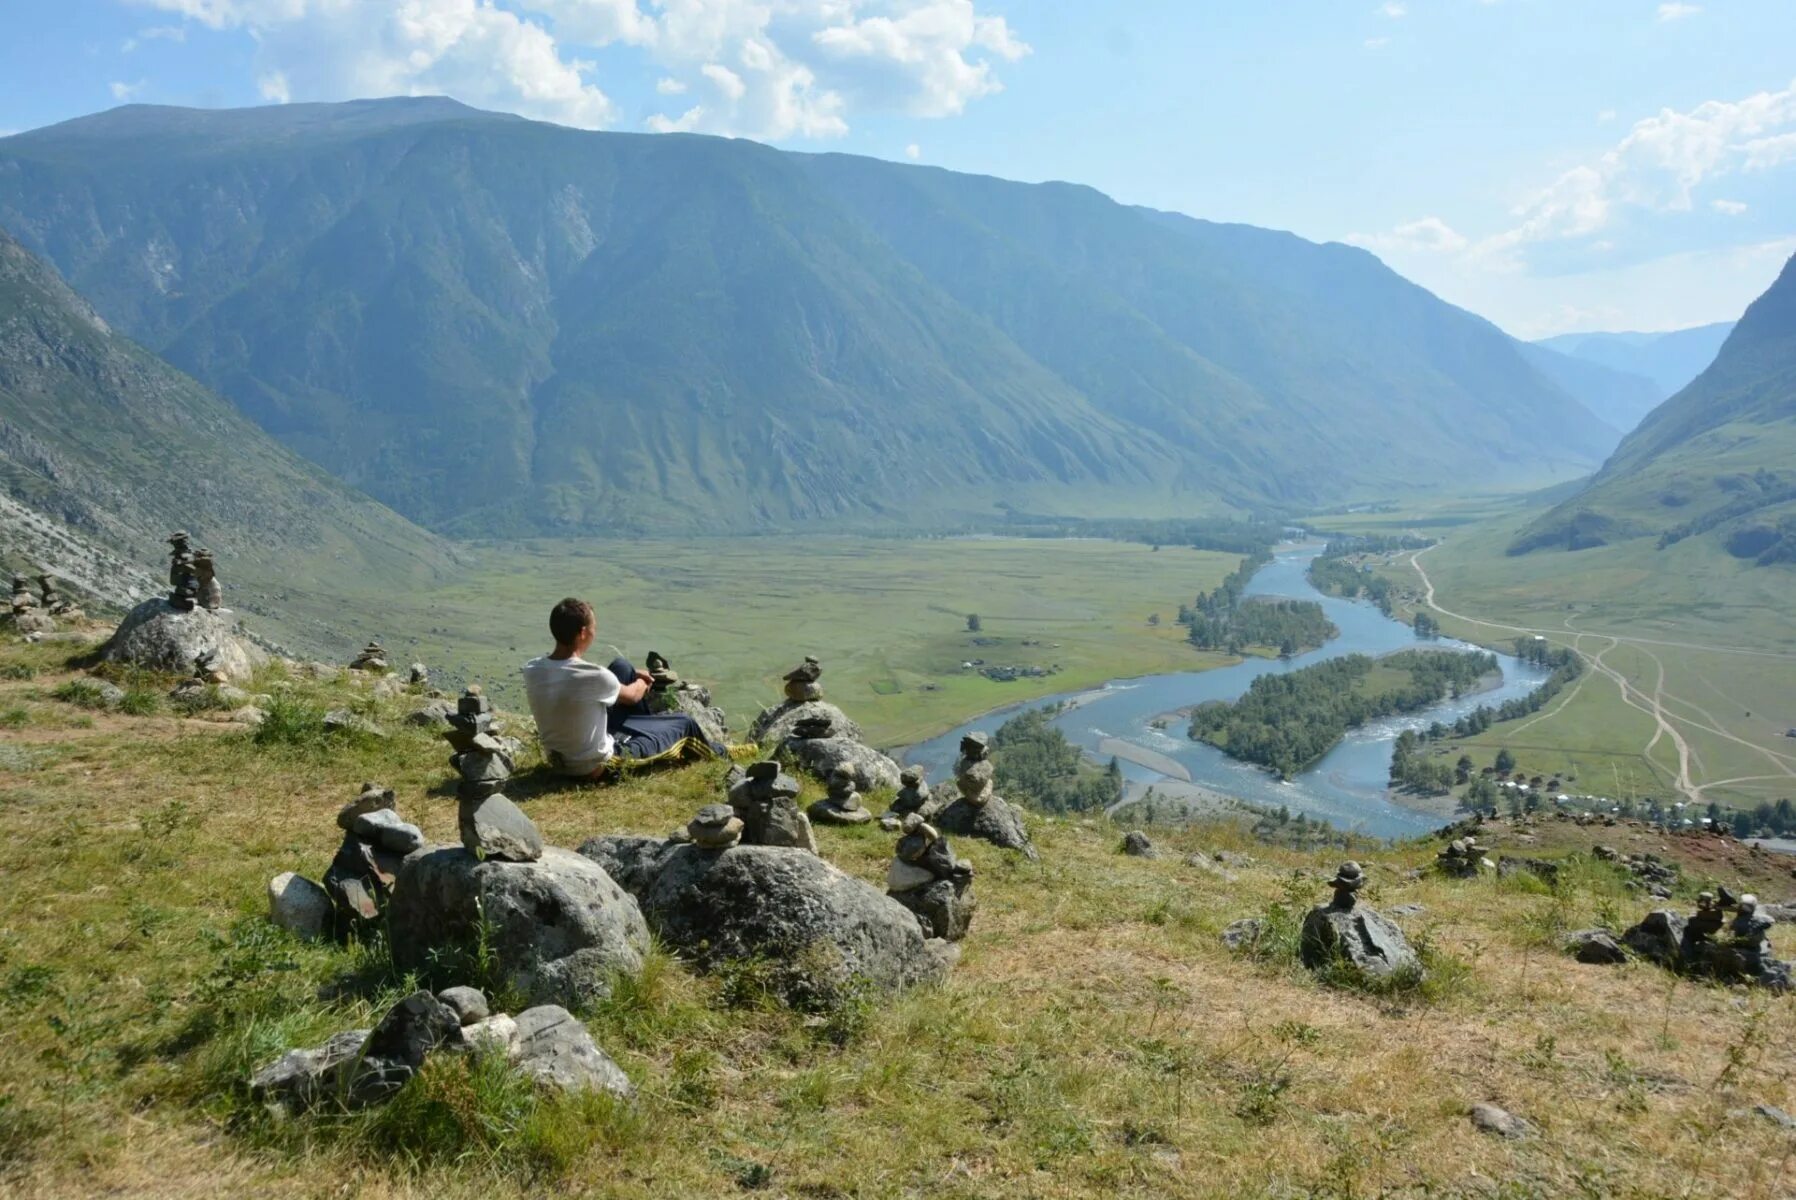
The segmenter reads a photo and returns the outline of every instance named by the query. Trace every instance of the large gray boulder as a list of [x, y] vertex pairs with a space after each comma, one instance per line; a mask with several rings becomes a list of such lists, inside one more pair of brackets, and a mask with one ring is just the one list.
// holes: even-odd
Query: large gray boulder
[[943, 833], [978, 838], [1000, 847], [1019, 851], [1032, 861], [1039, 860], [1039, 855], [1030, 838], [1020, 809], [999, 797], [993, 796], [983, 803], [975, 803], [964, 798], [958, 799], [941, 810], [932, 823]]
[[245, 635], [236, 620], [198, 607], [189, 613], [177, 609], [164, 598], [153, 598], [134, 607], [100, 651], [103, 659], [184, 676], [194, 671], [196, 659], [209, 654], [230, 683], [249, 683], [255, 670], [270, 661], [266, 653]]
[[346, 1099], [340, 1089], [346, 1076], [361, 1059], [362, 1049], [370, 1033], [368, 1029], [351, 1029], [337, 1034], [320, 1046], [291, 1050], [254, 1072], [249, 1081], [251, 1097], [279, 1113], [290, 1115], [304, 1110], [324, 1099]]
[[900, 785], [900, 768], [894, 760], [854, 738], [843, 736], [811, 739], [792, 737], [781, 743], [784, 752], [815, 776], [827, 780], [839, 769], [845, 768], [854, 774], [856, 790], [864, 792], [879, 789], [897, 789]]
[[727, 717], [722, 708], [704, 702], [704, 696], [708, 694], [686, 689], [675, 689], [671, 693], [673, 711], [683, 712], [692, 717], [707, 740], [716, 745], [726, 745], [728, 741]]
[[487, 925], [487, 941], [505, 978], [532, 1002], [578, 1008], [608, 993], [612, 974], [638, 972], [649, 945], [648, 929], [636, 899], [620, 887], [596, 861], [562, 848], [547, 847], [538, 861], [521, 863], [477, 859], [463, 847], [423, 849], [405, 859], [387, 912], [394, 955], [403, 967], [422, 967], [436, 954], [474, 945], [482, 917]]
[[1305, 919], [1301, 934], [1300, 954], [1304, 965], [1313, 969], [1321, 969], [1344, 961], [1369, 976], [1381, 978], [1404, 972], [1421, 970], [1421, 965], [1400, 929], [1387, 918], [1361, 903], [1347, 909], [1333, 904], [1313, 908]]
[[823, 719], [829, 721], [834, 735], [859, 742], [865, 738], [862, 729], [837, 706], [821, 700], [799, 702], [787, 701], [773, 708], [763, 710], [751, 724], [750, 735], [753, 741], [763, 745], [779, 745], [792, 738], [801, 722]]
[[1670, 910], [1653, 910], [1638, 923], [1621, 934], [1621, 944], [1643, 957], [1664, 967], [1675, 969], [1682, 964], [1682, 950], [1686, 921], [1682, 915]]
[[845, 998], [859, 982], [887, 991], [941, 979], [955, 956], [948, 943], [925, 938], [913, 913], [875, 888], [844, 873], [816, 855], [800, 849], [741, 845], [718, 852], [676, 842], [654, 851], [643, 839], [600, 837], [583, 844], [581, 852], [599, 863], [615, 863], [634, 889], [650, 927], [665, 944], [711, 969], [732, 961], [756, 960], [767, 965], [769, 985], [791, 1003], [809, 1008], [828, 1008]]

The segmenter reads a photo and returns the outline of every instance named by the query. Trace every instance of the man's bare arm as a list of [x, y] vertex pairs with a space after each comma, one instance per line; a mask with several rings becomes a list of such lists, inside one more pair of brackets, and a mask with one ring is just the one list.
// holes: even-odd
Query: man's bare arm
[[627, 684], [621, 684], [619, 690], [616, 703], [622, 705], [633, 705], [641, 702], [649, 690], [649, 681], [639, 678]]

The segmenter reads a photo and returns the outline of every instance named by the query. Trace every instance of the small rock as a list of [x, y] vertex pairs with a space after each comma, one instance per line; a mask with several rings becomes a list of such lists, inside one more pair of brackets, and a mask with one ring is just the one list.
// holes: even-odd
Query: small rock
[[386, 738], [386, 732], [372, 721], [347, 709], [340, 708], [331, 710], [324, 715], [322, 723], [326, 732], [359, 734], [376, 738]]
[[437, 999], [456, 1013], [462, 1028], [487, 1020], [489, 1014], [488, 1002], [484, 993], [478, 989], [466, 986], [457, 986], [444, 989], [437, 993]]
[[1579, 962], [1592, 965], [1613, 965], [1625, 963], [1627, 959], [1627, 952], [1609, 931], [1602, 929], [1587, 929], [1566, 934], [1565, 942], [1566, 948]]
[[1159, 852], [1144, 832], [1137, 830], [1125, 833], [1121, 846], [1121, 852], [1128, 856], [1144, 858], [1159, 858]]
[[231, 712], [229, 720], [233, 723], [245, 726], [253, 729], [261, 726], [268, 719], [268, 713], [265, 708], [255, 705], [246, 705], [235, 709]]
[[634, 1091], [626, 1075], [616, 1063], [597, 1046], [586, 1027], [560, 1006], [548, 1005], [527, 1009], [516, 1017], [516, 1038], [511, 1052], [516, 1069], [547, 1086], [564, 1091], [606, 1092], [626, 1098]]
[[392, 808], [378, 808], [354, 817], [351, 831], [358, 837], [375, 842], [391, 852], [404, 855], [420, 848], [425, 844], [425, 838], [418, 826], [404, 821]]
[[353, 1029], [339, 1033], [317, 1048], [291, 1050], [257, 1070], [249, 1080], [251, 1096], [280, 1114], [289, 1115], [303, 1110], [335, 1090], [340, 1074], [358, 1060], [369, 1033], [366, 1029]]
[[1533, 1131], [1532, 1126], [1526, 1121], [1493, 1104], [1482, 1103], [1472, 1106], [1469, 1116], [1474, 1126], [1482, 1131], [1513, 1140], [1528, 1137]]
[[1762, 1103], [1754, 1106], [1752, 1111], [1761, 1117], [1775, 1124], [1787, 1129], [1796, 1129], [1796, 1119], [1780, 1107]]
[[406, 716], [405, 721], [410, 725], [425, 728], [447, 728], [449, 724], [449, 717], [457, 711], [454, 702], [446, 700], [432, 700]]
[[333, 906], [329, 895], [320, 884], [292, 872], [286, 872], [272, 878], [268, 887], [270, 918], [275, 924], [307, 940], [318, 940], [328, 935], [333, 925]]
[[469, 1025], [464, 1025], [461, 1031], [464, 1048], [475, 1051], [502, 1052], [509, 1057], [518, 1035], [517, 1024], [511, 1016], [501, 1013]]
[[476, 802], [462, 801], [459, 813], [460, 836], [465, 848], [480, 858], [522, 863], [536, 861], [543, 856], [544, 842], [533, 822], [504, 795], [494, 794]]
[[1425, 906], [1412, 903], [1394, 906], [1386, 910], [1388, 915], [1396, 917], [1408, 917], [1420, 915], [1426, 911]]
[[410, 665], [408, 675], [409, 683], [414, 686], [427, 686], [429, 682], [429, 671], [426, 665], [420, 662], [415, 662]]
[[1221, 939], [1228, 948], [1236, 950], [1254, 945], [1264, 933], [1266, 922], [1257, 918], [1242, 918], [1231, 923], [1222, 930]]
[[341, 808], [336, 817], [337, 826], [346, 832], [354, 832], [356, 823], [361, 816], [379, 810], [394, 810], [396, 805], [396, 792], [390, 788], [384, 788], [378, 783], [364, 781], [357, 799]]

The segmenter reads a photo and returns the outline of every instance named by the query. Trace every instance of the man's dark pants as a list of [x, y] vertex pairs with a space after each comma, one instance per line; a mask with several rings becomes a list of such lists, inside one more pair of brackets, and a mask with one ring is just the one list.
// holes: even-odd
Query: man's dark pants
[[[683, 740], [691, 739], [708, 746], [715, 755], [727, 756], [727, 748], [710, 742], [694, 718], [683, 712], [651, 712], [643, 701], [633, 706], [613, 705], [608, 714], [608, 730], [615, 741], [615, 753], [622, 758], [647, 759], [674, 749]], [[621, 657], [608, 664], [608, 668], [624, 685], [636, 679], [635, 667]]]

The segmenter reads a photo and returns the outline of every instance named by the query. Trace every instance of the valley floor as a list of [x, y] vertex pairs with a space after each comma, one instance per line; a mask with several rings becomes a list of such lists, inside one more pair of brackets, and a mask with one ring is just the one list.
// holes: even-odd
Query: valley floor
[[[1240, 561], [1235, 555], [1086, 539], [771, 537], [650, 541], [564, 541], [467, 547], [458, 583], [426, 590], [370, 589], [366, 594], [310, 591], [296, 579], [278, 596], [279, 631], [351, 648], [374, 636], [403, 662], [418, 656], [448, 678], [479, 681], [517, 703], [517, 666], [546, 649], [547, 610], [566, 594], [589, 598], [599, 610], [599, 655], [608, 643], [640, 665], [649, 650], [661, 650], [686, 679], [712, 685], [719, 703], [744, 726], [760, 706], [778, 702], [781, 675], [809, 653], [823, 660], [825, 694], [851, 709], [879, 745], [911, 744], [997, 706], [1138, 674], [1202, 669], [1236, 660], [1191, 649], [1175, 619], [1179, 607], [1220, 582]], [[1057, 673], [997, 682], [962, 664], [975, 660], [990, 666], [1058, 668]], [[968, 632], [970, 614], [980, 616], [981, 632]]]
[[[404, 1121], [375, 1114], [273, 1123], [242, 1094], [246, 1071], [283, 1049], [359, 1023], [409, 987], [378, 952], [302, 946], [263, 921], [265, 882], [281, 870], [320, 873], [337, 843], [333, 813], [370, 778], [398, 788], [400, 811], [436, 840], [456, 837], [444, 744], [397, 721], [404, 707], [346, 686], [262, 679], [298, 706], [351, 705], [396, 730], [387, 741], [262, 738], [213, 720], [84, 711], [52, 696], [72, 674], [67, 648], [0, 644], [0, 815], [0, 1192], [23, 1196], [509, 1197], [526, 1195], [883, 1197], [1452, 1196], [1779, 1197], [1796, 1185], [1791, 1133], [1752, 1106], [1796, 1107], [1796, 1000], [1681, 982], [1651, 966], [1582, 967], [1556, 949], [1561, 930], [1636, 920], [1649, 903], [1588, 852], [1594, 840], [1683, 862], [1678, 908], [1715, 879], [1780, 901], [1796, 890], [1785, 861], [1724, 841], [1545, 822], [1485, 829], [1492, 851], [1545, 856], [1565, 864], [1553, 889], [1527, 875], [1456, 882], [1423, 873], [1435, 843], [1355, 852], [1370, 864], [1369, 904], [1422, 906], [1403, 921], [1435, 965], [1428, 991], [1382, 997], [1324, 987], [1286, 960], [1236, 956], [1217, 937], [1238, 916], [1285, 920], [1321, 898], [1337, 858], [1252, 846], [1228, 823], [1161, 834], [1158, 860], [1119, 855], [1120, 830], [1103, 821], [1030, 818], [1043, 859], [1035, 865], [963, 839], [981, 906], [950, 982], [821, 1021], [760, 1000], [741, 980], [699, 976], [662, 954], [638, 982], [583, 1017], [639, 1086], [638, 1103], [543, 1123], [529, 1112], [495, 1111], [453, 1066], [427, 1071]], [[720, 767], [698, 767], [605, 790], [517, 790], [550, 842], [570, 846], [597, 832], [666, 832], [719, 795]], [[883, 878], [892, 840], [875, 829], [819, 830], [824, 856], [868, 882]], [[1538, 1135], [1511, 1143], [1475, 1131], [1465, 1114], [1491, 1100], [1534, 1123]], [[1221, 873], [1184, 861], [1197, 849], [1250, 854]], [[1785, 957], [1796, 948], [1781, 925], [1773, 935]]]

